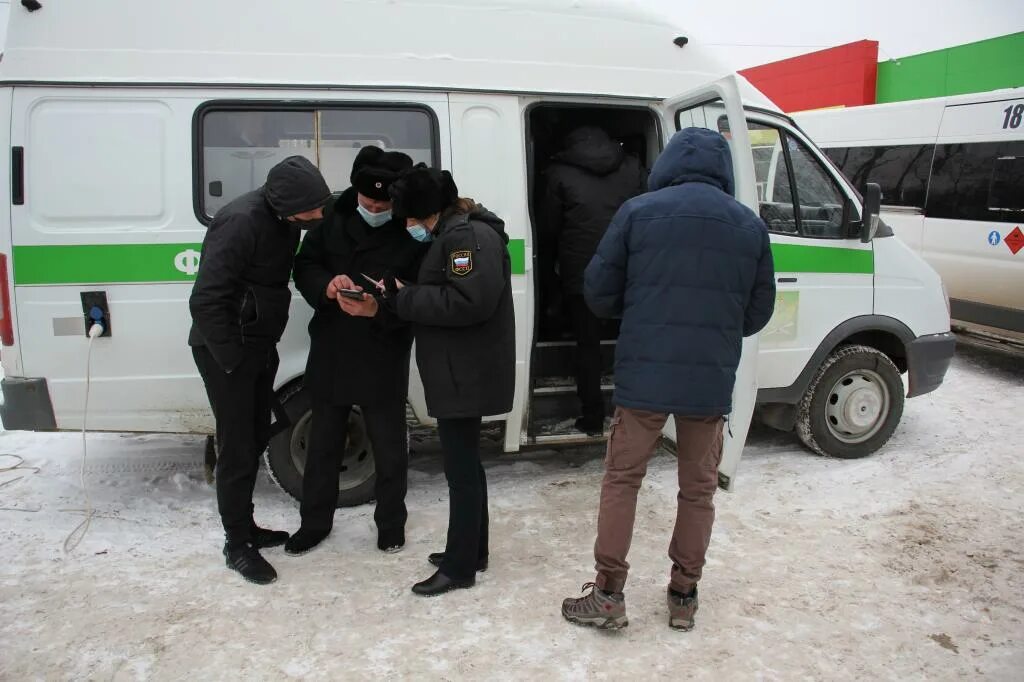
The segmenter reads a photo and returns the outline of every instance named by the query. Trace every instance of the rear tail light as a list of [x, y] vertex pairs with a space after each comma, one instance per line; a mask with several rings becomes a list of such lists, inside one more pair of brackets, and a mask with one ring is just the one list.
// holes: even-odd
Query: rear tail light
[[14, 335], [13, 322], [11, 312], [11, 303], [8, 264], [8, 257], [4, 254], [0, 254], [0, 314], [2, 314], [2, 318], [0, 318], [0, 341], [5, 346], [14, 346]]

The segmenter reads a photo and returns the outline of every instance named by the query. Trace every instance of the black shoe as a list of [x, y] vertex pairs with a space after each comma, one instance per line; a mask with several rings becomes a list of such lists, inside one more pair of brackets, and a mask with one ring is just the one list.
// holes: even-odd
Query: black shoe
[[290, 555], [295, 556], [306, 554], [314, 549], [329, 535], [330, 531], [312, 530], [300, 527], [300, 529], [285, 542], [285, 552]]
[[377, 546], [379, 550], [388, 553], [397, 553], [404, 547], [405, 539], [404, 528], [396, 528], [398, 529], [378, 530], [378, 537]]
[[273, 583], [277, 578], [277, 572], [261, 555], [256, 547], [248, 543], [233, 548], [225, 545], [223, 552], [226, 559], [226, 566], [240, 573], [244, 579], [250, 582], [263, 585]]
[[416, 584], [412, 587], [412, 591], [416, 594], [422, 596], [436, 596], [453, 590], [469, 588], [475, 586], [475, 578], [471, 578], [467, 580], [457, 580], [450, 578], [437, 570], [431, 577], [426, 580]]
[[285, 544], [289, 538], [289, 534], [284, 531], [278, 531], [256, 527], [251, 528], [251, 540], [253, 545], [258, 549], [277, 547]]
[[[439, 568], [445, 557], [445, 552], [439, 552], [437, 553], [431, 553], [428, 557], [428, 562]], [[488, 565], [488, 557], [483, 557], [478, 559], [477, 568], [475, 569], [479, 572], [486, 572]]]
[[576, 419], [574, 425], [577, 430], [585, 433], [589, 436], [598, 437], [603, 435], [604, 431], [604, 420], [597, 421], [581, 417]]

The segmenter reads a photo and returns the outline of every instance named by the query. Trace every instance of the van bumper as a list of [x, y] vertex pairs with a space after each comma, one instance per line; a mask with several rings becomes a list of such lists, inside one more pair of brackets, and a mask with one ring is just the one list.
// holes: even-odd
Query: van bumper
[[920, 337], [906, 345], [910, 389], [907, 397], [912, 398], [932, 392], [941, 385], [955, 353], [955, 337], [951, 332]]
[[4, 400], [0, 410], [0, 416], [5, 430], [53, 431], [57, 428], [46, 380], [42, 378], [4, 378], [0, 384]]

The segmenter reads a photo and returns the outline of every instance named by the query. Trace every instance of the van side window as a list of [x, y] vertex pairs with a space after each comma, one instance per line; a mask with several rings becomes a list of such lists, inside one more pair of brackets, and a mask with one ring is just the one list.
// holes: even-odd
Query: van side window
[[801, 235], [809, 237], [830, 238], [847, 238], [843, 220], [845, 199], [832, 176], [827, 173], [818, 159], [797, 139], [787, 136], [787, 146], [795, 180], [799, 227]]
[[1021, 195], [1022, 170], [1020, 158], [1024, 156], [1024, 141], [944, 144], [937, 145], [925, 214], [933, 218], [1006, 222], [1020, 222], [1024, 217]]
[[877, 183], [882, 188], [882, 205], [919, 208], [923, 210], [928, 184], [928, 178], [935, 145], [900, 145], [894, 146], [831, 148], [823, 150], [857, 189], [863, 192], [867, 182]]
[[847, 238], [844, 223], [845, 196], [817, 158], [798, 140], [789, 136], [783, 131], [767, 125], [751, 121], [748, 125], [750, 133], [761, 217], [772, 232], [822, 238]]
[[993, 170], [988, 199], [987, 208], [991, 211], [1013, 212], [1019, 215], [1024, 213], [1024, 156], [1004, 156], [996, 159]]
[[372, 145], [409, 154], [414, 161], [434, 165], [439, 150], [437, 128], [432, 112], [415, 106], [314, 108], [300, 105], [263, 105], [255, 107], [237, 103], [213, 103], [200, 112], [200, 137], [196, 144], [201, 151], [201, 167], [196, 177], [199, 218], [207, 221], [221, 208], [238, 196], [262, 185], [270, 168], [289, 156], [304, 156], [318, 165], [333, 192], [340, 192], [348, 188], [352, 161], [363, 146]]

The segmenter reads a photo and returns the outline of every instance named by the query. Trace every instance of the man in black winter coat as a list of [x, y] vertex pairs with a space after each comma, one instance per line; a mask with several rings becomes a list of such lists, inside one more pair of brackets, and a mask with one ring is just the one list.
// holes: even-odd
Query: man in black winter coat
[[375, 146], [366, 146], [356, 155], [351, 174], [352, 185], [327, 210], [323, 227], [306, 235], [295, 263], [295, 285], [316, 312], [309, 326], [311, 344], [304, 382], [312, 402], [311, 432], [304, 473], [300, 529], [285, 544], [287, 554], [302, 554], [315, 548], [331, 531], [338, 497], [339, 476], [353, 406], [359, 406], [373, 451], [376, 474], [376, 521], [379, 550], [392, 552], [403, 548], [405, 537], [408, 452], [406, 409], [412, 337], [411, 326], [395, 318], [372, 318], [349, 316], [339, 307], [339, 289], [373, 288], [363, 275], [379, 281], [395, 276], [406, 282], [415, 281], [420, 258], [428, 247], [408, 235], [404, 221], [392, 217], [389, 187], [402, 171], [412, 167], [412, 159], [402, 152], [386, 152]]
[[258, 553], [260, 548], [284, 544], [289, 534], [259, 528], [254, 521], [252, 498], [261, 453], [265, 450], [270, 436], [271, 405], [278, 358], [276, 348], [287, 323], [291, 298], [289, 279], [301, 230], [315, 227], [323, 217], [323, 207], [330, 198], [330, 191], [317, 168], [304, 157], [292, 156], [270, 169], [265, 186], [240, 196], [216, 213], [203, 241], [199, 270], [189, 302], [193, 322], [188, 341], [206, 388], [216, 422], [218, 454], [216, 480], [218, 507], [226, 534], [225, 555], [227, 564], [252, 583], [265, 584], [276, 580], [276, 570]]
[[[645, 191], [647, 172], [635, 157], [626, 154], [621, 145], [600, 128], [585, 126], [572, 131], [566, 138], [564, 150], [555, 156], [547, 174], [547, 181], [541, 209], [541, 249], [544, 263], [541, 286], [546, 296], [554, 297], [559, 284], [571, 317], [577, 342], [576, 367], [577, 389], [582, 415], [576, 422], [577, 430], [599, 434], [603, 431], [605, 411], [601, 388], [601, 323], [588, 307], [583, 296], [583, 274], [616, 212], [625, 201]], [[554, 275], [553, 254], [557, 254], [558, 276]]]

